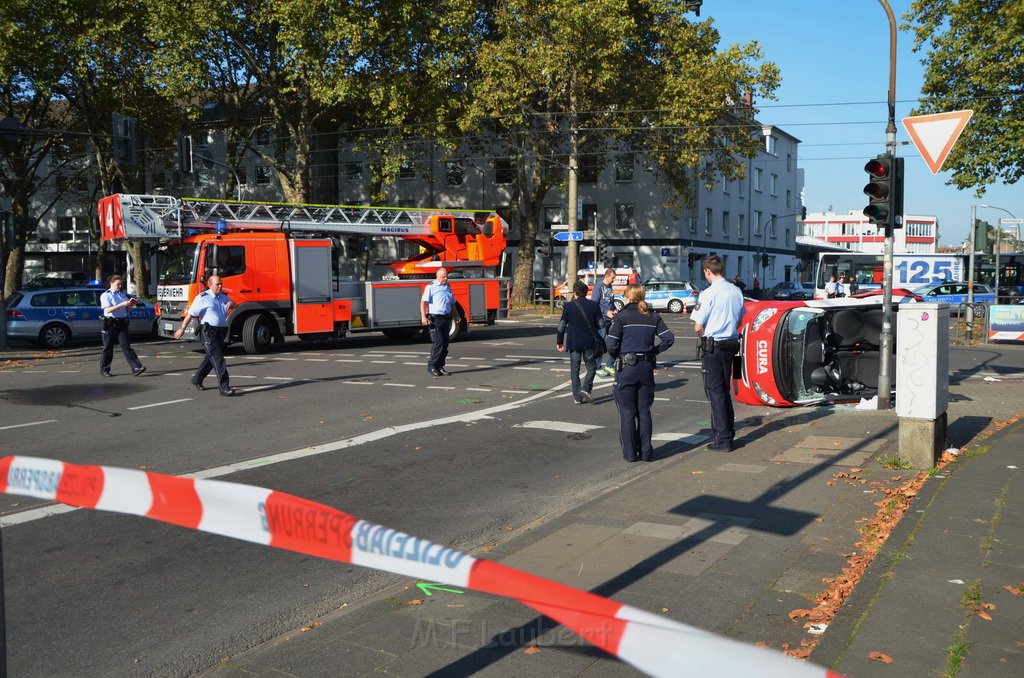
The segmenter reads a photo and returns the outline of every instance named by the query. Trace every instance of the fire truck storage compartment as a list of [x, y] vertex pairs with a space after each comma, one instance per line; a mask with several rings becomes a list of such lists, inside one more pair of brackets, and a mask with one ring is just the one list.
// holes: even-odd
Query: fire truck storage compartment
[[370, 288], [368, 310], [374, 327], [420, 326], [420, 303], [425, 282], [417, 281], [397, 281], [395, 282], [375, 282]]
[[293, 278], [293, 291], [294, 325], [296, 333], [314, 333], [333, 332], [334, 326], [332, 303], [332, 253], [330, 240], [289, 240]]

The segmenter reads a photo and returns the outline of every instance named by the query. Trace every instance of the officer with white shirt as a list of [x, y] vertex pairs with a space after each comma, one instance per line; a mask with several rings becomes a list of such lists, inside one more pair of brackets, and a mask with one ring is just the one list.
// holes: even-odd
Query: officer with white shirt
[[428, 362], [428, 372], [435, 377], [446, 376], [452, 374], [445, 369], [445, 365], [450, 338], [450, 332], [455, 302], [453, 293], [447, 281], [449, 272], [444, 268], [439, 268], [433, 281], [425, 287], [421, 300], [421, 323], [428, 327], [432, 345], [431, 353]]
[[133, 376], [139, 376], [146, 371], [129, 341], [129, 325], [128, 310], [136, 306], [138, 301], [122, 291], [123, 277], [115, 274], [109, 277], [110, 288], [102, 293], [100, 300], [103, 313], [102, 318], [102, 344], [100, 374], [106, 377], [112, 376], [110, 371], [113, 357], [114, 343], [120, 344], [123, 355], [131, 368]]
[[708, 448], [727, 452], [732, 450], [735, 436], [735, 419], [730, 390], [734, 359], [739, 349], [739, 336], [738, 327], [744, 311], [744, 298], [741, 290], [724, 278], [722, 274], [724, 263], [719, 255], [707, 255], [702, 262], [703, 273], [710, 286], [701, 292], [690, 318], [695, 322], [695, 333], [701, 338], [702, 370], [705, 392], [712, 410], [712, 430], [714, 439]]
[[211, 370], [216, 371], [220, 396], [233, 396], [237, 393], [236, 389], [230, 387], [229, 378], [224, 357], [224, 348], [229, 328], [228, 314], [237, 306], [222, 290], [223, 286], [219, 276], [214, 275], [207, 279], [207, 290], [197, 295], [189, 309], [181, 326], [174, 334], [175, 338], [180, 338], [193, 317], [201, 324], [199, 334], [204, 346], [205, 356], [191, 379], [191, 383], [196, 390], [206, 390], [202, 383]]

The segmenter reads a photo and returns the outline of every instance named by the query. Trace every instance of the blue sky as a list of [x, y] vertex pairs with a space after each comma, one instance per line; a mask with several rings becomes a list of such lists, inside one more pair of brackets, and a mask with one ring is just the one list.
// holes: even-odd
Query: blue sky
[[[722, 45], [758, 41], [767, 60], [777, 63], [783, 79], [775, 101], [758, 101], [760, 122], [777, 126], [801, 140], [799, 165], [805, 170], [805, 202], [810, 212], [861, 210], [868, 202], [861, 190], [867, 179], [863, 163], [884, 151], [889, 77], [889, 21], [879, 0], [773, 0], [704, 0], [700, 19], [712, 18], [722, 37]], [[932, 174], [912, 143], [897, 147], [897, 154], [905, 158], [905, 213], [938, 216], [940, 245], [958, 244], [967, 236], [971, 205], [992, 204], [1024, 219], [1024, 190], [1021, 186], [992, 185], [981, 200], [974, 198], [971, 189], [962, 191], [946, 184], [949, 173]], [[896, 102], [897, 144], [911, 141], [901, 121], [915, 107], [923, 80], [922, 52], [912, 52], [913, 34], [900, 30], [897, 37]], [[1007, 213], [978, 207], [978, 217], [994, 224]], [[911, 0], [889, 0], [898, 25]]]

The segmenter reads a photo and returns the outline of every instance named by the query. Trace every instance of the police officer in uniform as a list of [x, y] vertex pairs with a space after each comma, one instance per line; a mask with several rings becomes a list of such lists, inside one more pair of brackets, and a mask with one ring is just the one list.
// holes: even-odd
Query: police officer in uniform
[[432, 343], [431, 353], [428, 362], [428, 372], [435, 377], [446, 376], [452, 374], [445, 369], [445, 365], [450, 338], [450, 331], [455, 300], [451, 289], [447, 282], [449, 272], [444, 268], [439, 268], [434, 281], [425, 287], [421, 300], [421, 323], [428, 327]]
[[109, 277], [110, 288], [101, 294], [100, 301], [103, 312], [102, 344], [100, 374], [107, 377], [112, 376], [110, 371], [115, 343], [119, 344], [125, 358], [132, 370], [133, 376], [139, 376], [146, 371], [129, 342], [129, 326], [128, 309], [135, 307], [138, 303], [136, 299], [122, 292], [123, 280], [122, 276], [116, 274]]
[[691, 317], [695, 324], [695, 331], [701, 341], [702, 370], [705, 392], [711, 406], [713, 441], [708, 448], [731, 452], [735, 435], [735, 416], [730, 391], [734, 359], [739, 349], [739, 339], [738, 326], [744, 312], [744, 301], [742, 291], [727, 281], [722, 274], [724, 263], [719, 255], [708, 255], [702, 261], [703, 273], [710, 286], [701, 292]]
[[615, 358], [617, 367], [614, 395], [620, 418], [620, 440], [623, 457], [627, 462], [651, 461], [653, 452], [652, 439], [653, 428], [651, 412], [655, 389], [654, 372], [657, 355], [665, 351], [674, 343], [675, 337], [658, 314], [649, 308], [644, 299], [645, 293], [642, 285], [628, 285], [624, 293], [625, 307], [617, 313], [607, 334], [606, 341], [609, 354]]
[[210, 276], [207, 281], [208, 289], [197, 296], [190, 307], [181, 326], [174, 334], [175, 338], [180, 338], [193, 318], [197, 318], [200, 325], [199, 335], [203, 343], [205, 356], [190, 381], [196, 390], [206, 390], [202, 383], [211, 370], [216, 371], [220, 396], [233, 396], [237, 393], [236, 389], [230, 387], [229, 378], [223, 353], [229, 327], [228, 316], [236, 305], [222, 290], [222, 284], [220, 276]]

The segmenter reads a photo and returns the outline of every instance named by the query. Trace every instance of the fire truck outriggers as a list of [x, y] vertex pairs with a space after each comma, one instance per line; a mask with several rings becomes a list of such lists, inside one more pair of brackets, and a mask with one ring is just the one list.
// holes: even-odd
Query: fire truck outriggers
[[[509, 280], [495, 275], [506, 248], [507, 225], [496, 214], [474, 211], [246, 202], [117, 193], [99, 200], [99, 217], [103, 240], [144, 239], [159, 242], [158, 335], [171, 338], [192, 299], [204, 289], [204, 280], [218, 274], [238, 308], [231, 313], [229, 341], [240, 342], [248, 353], [262, 353], [291, 334], [309, 340], [344, 337], [349, 332], [377, 330], [394, 339], [420, 332], [420, 299], [424, 287], [435, 277], [438, 267], [446, 267], [456, 301], [452, 338], [468, 330], [470, 322], [491, 324], [509, 314]], [[391, 251], [408, 250], [385, 264], [376, 263], [388, 273], [371, 280], [374, 263], [365, 246], [383, 237], [392, 241]], [[191, 324], [186, 338], [195, 338]]]

